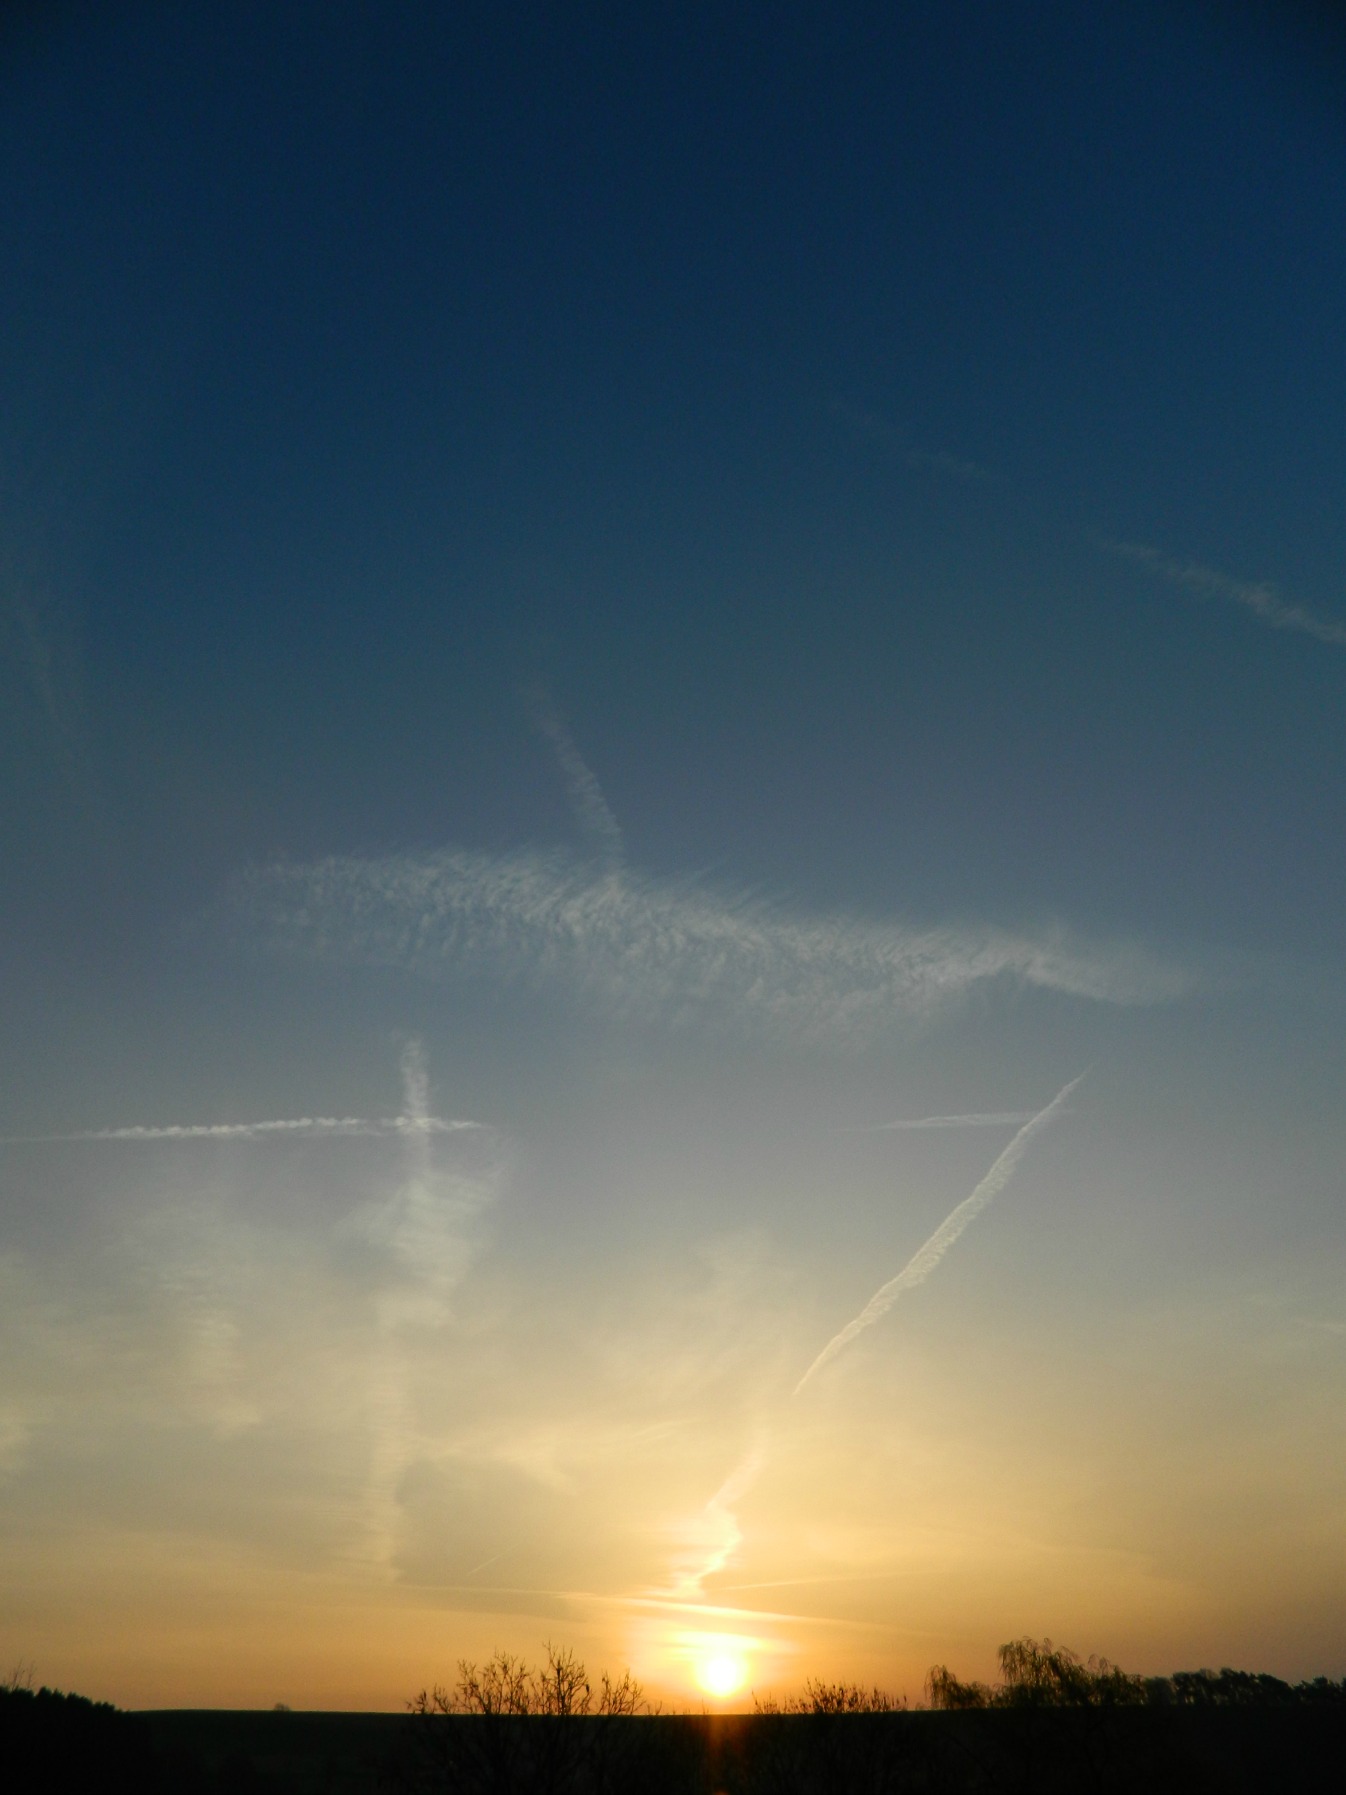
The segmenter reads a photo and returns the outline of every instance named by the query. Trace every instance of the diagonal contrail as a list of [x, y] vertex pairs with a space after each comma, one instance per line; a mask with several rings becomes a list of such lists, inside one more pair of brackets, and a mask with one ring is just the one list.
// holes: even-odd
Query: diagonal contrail
[[1301, 605], [1283, 600], [1270, 584], [1237, 579], [1196, 562], [1169, 557], [1148, 544], [1132, 542], [1104, 542], [1115, 553], [1174, 583], [1204, 595], [1226, 599], [1247, 609], [1272, 628], [1303, 633], [1331, 646], [1346, 647], [1346, 623], [1322, 616]]
[[1009, 1180], [1031, 1139], [1052, 1120], [1081, 1081], [1083, 1073], [1068, 1083], [1051, 1102], [1023, 1125], [968, 1198], [961, 1202], [897, 1275], [879, 1289], [860, 1313], [830, 1340], [802, 1376], [793, 1393], [797, 1396], [812, 1377], [862, 1331], [880, 1319], [902, 1292], [923, 1282], [967, 1227]]
[[535, 688], [526, 694], [535, 727], [551, 744], [566, 784], [569, 801], [582, 830], [610, 872], [618, 871], [624, 863], [625, 851], [622, 830], [609, 806], [596, 776], [581, 754], [567, 726], [552, 704], [544, 688]]

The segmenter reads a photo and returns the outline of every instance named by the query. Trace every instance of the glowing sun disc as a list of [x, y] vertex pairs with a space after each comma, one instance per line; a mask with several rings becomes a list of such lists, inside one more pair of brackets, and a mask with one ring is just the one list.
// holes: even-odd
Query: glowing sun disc
[[747, 1665], [742, 1657], [729, 1650], [711, 1651], [699, 1660], [696, 1666], [697, 1681], [708, 1694], [718, 1698], [730, 1696], [743, 1686], [747, 1676]]

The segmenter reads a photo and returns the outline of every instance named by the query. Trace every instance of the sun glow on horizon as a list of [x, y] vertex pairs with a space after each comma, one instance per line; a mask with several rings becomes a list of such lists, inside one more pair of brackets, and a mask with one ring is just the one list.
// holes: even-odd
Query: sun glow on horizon
[[744, 1687], [748, 1679], [749, 1669], [747, 1660], [734, 1641], [708, 1641], [705, 1651], [695, 1660], [694, 1673], [698, 1684], [708, 1694], [718, 1699], [728, 1698]]

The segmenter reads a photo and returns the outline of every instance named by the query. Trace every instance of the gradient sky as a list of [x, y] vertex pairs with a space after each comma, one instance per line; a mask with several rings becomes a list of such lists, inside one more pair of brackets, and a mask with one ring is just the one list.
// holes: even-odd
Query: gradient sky
[[985, 1677], [1001, 1640], [1033, 1632], [1148, 1672], [1227, 1662], [1290, 1676], [1346, 1673], [1343, 781], [1346, 777], [1346, 58], [1314, 9], [1139, 4], [395, 7], [327, 4], [16, 8], [0, 51], [0, 1655], [52, 1683], [131, 1705], [395, 1706], [465, 1658], [557, 1642], [694, 1704], [717, 1657], [759, 1693], [845, 1675], [917, 1696], [930, 1663]]

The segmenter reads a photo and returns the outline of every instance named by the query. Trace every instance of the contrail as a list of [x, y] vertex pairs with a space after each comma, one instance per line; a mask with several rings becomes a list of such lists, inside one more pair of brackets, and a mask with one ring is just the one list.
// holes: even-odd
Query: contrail
[[461, 1574], [465, 1579], [470, 1578], [509, 1555], [508, 1550], [502, 1550]]
[[1145, 543], [1109, 541], [1104, 545], [1115, 553], [1142, 566], [1173, 583], [1202, 594], [1226, 599], [1247, 609], [1272, 628], [1301, 632], [1331, 646], [1346, 647], [1346, 623], [1320, 616], [1308, 608], [1282, 599], [1270, 584], [1236, 579], [1199, 563], [1171, 558]]
[[922, 1118], [898, 1119], [882, 1123], [861, 1126], [852, 1132], [875, 1132], [925, 1130], [938, 1130], [968, 1127], [1004, 1126], [1024, 1123], [1032, 1119], [1034, 1112], [990, 1112], [931, 1116]]
[[252, 1141], [271, 1138], [398, 1137], [423, 1148], [429, 1137], [483, 1129], [487, 1126], [476, 1121], [435, 1117], [428, 1111], [428, 1076], [421, 1042], [412, 1039], [404, 1049], [401, 1062], [404, 1103], [403, 1112], [395, 1117], [368, 1118], [319, 1116], [234, 1123], [138, 1125], [42, 1134], [0, 1136], [0, 1145], [100, 1142]]
[[679, 1555], [671, 1591], [674, 1596], [702, 1598], [704, 1580], [723, 1569], [731, 1560], [743, 1538], [734, 1509], [757, 1480], [766, 1462], [770, 1440], [762, 1431], [691, 1525], [687, 1550]]
[[270, 1138], [355, 1137], [398, 1137], [440, 1135], [484, 1128], [484, 1123], [414, 1114], [388, 1118], [314, 1117], [225, 1124], [179, 1124], [155, 1126], [138, 1125], [61, 1133], [1, 1136], [0, 1145], [39, 1144], [121, 1141], [142, 1142], [257, 1140]]
[[569, 801], [581, 828], [610, 871], [617, 871], [623, 864], [625, 852], [622, 830], [607, 802], [597, 778], [583, 758], [568, 728], [552, 705], [546, 692], [534, 687], [527, 696], [535, 727], [551, 744], [565, 780]]
[[968, 1198], [957, 1206], [896, 1277], [883, 1285], [860, 1313], [828, 1342], [794, 1388], [797, 1396], [812, 1377], [862, 1331], [880, 1319], [904, 1290], [917, 1286], [927, 1278], [959, 1236], [1009, 1180], [1030, 1140], [1052, 1120], [1085, 1075], [1081, 1074], [1067, 1084], [1048, 1105], [1029, 1119], [1021, 1128]]

